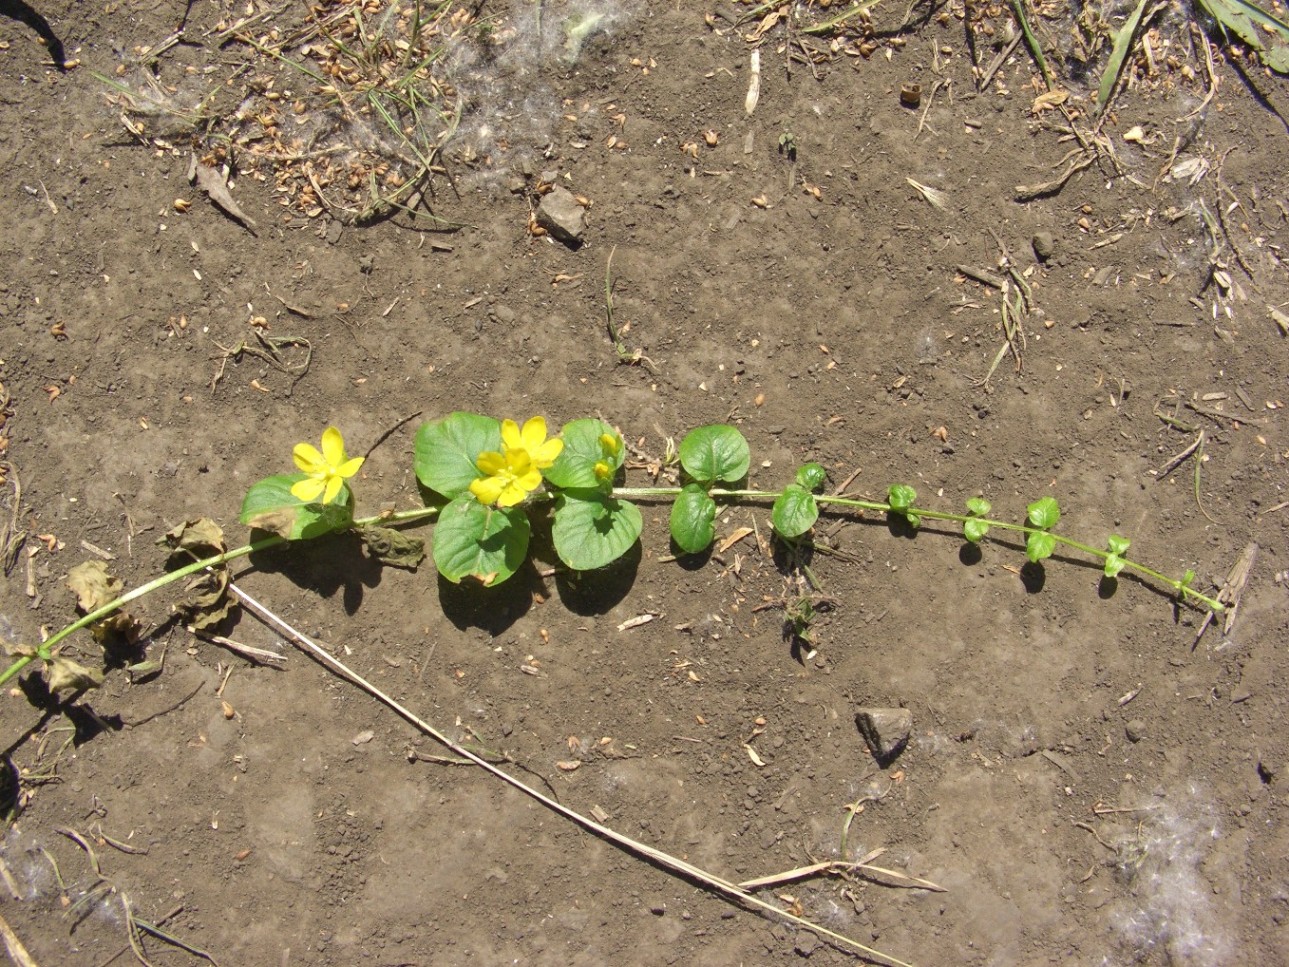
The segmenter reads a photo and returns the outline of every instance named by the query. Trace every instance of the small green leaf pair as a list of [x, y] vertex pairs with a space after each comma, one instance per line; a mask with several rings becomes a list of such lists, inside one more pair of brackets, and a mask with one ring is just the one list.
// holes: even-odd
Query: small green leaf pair
[[718, 483], [737, 483], [747, 476], [750, 465], [750, 449], [745, 437], [735, 428], [728, 425], [710, 425], [697, 428], [685, 436], [679, 447], [679, 456], [682, 468], [691, 481], [682, 487], [673, 505], [670, 517], [671, 536], [678, 549], [684, 554], [698, 554], [711, 547], [715, 534], [714, 524], [717, 506], [709, 491]]
[[1026, 555], [1031, 562], [1037, 563], [1053, 555], [1057, 541], [1049, 532], [1060, 519], [1060, 511], [1057, 499], [1050, 497], [1045, 497], [1027, 506], [1027, 518], [1030, 526], [1038, 530], [1029, 532], [1026, 543]]

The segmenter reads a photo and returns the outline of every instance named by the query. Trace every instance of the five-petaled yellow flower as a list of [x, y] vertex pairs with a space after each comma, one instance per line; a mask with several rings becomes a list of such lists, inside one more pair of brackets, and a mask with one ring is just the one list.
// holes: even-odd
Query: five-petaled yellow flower
[[563, 450], [563, 441], [558, 438], [546, 439], [546, 425], [543, 417], [537, 416], [528, 420], [521, 429], [513, 420], [502, 421], [501, 432], [503, 447], [501, 452], [487, 451], [480, 454], [476, 462], [477, 467], [485, 476], [470, 483], [470, 490], [482, 504], [510, 507], [520, 503], [542, 483], [541, 470], [550, 467]]
[[306, 503], [316, 502], [321, 496], [321, 503], [326, 504], [334, 500], [344, 485], [345, 479], [353, 477], [364, 462], [364, 457], [347, 458], [342, 434], [334, 427], [328, 427], [321, 437], [321, 452], [309, 443], [299, 443], [294, 447], [293, 456], [296, 466], [309, 476], [291, 486], [290, 492], [293, 496]]

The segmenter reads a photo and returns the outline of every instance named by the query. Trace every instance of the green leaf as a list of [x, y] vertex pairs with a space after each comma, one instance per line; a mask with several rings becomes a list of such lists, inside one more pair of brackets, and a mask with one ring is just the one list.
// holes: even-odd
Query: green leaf
[[1122, 557], [1116, 554], [1110, 554], [1105, 558], [1104, 567], [1104, 573], [1107, 578], [1115, 578], [1124, 569], [1126, 562]]
[[916, 499], [916, 491], [913, 487], [903, 484], [893, 484], [888, 489], [888, 502], [892, 510], [905, 514], [912, 505]]
[[1113, 555], [1123, 555], [1127, 550], [1130, 545], [1130, 540], [1118, 535], [1111, 535], [1108, 539], [1108, 550]]
[[[964, 522], [963, 531], [965, 539], [972, 543], [977, 543], [985, 537], [990, 527], [987, 521], [975, 519], [971, 519]], [[991, 510], [991, 503], [982, 497], [974, 497], [967, 500], [968, 515], [973, 518], [983, 517], [989, 514]]]
[[1029, 560], [1035, 563], [1050, 557], [1055, 549], [1056, 541], [1053, 536], [1045, 532], [1029, 533], [1026, 544], [1026, 553]]
[[338, 498], [329, 504], [312, 503], [306, 504], [290, 493], [290, 489], [296, 483], [307, 478], [306, 474], [297, 473], [271, 476], [258, 482], [251, 487], [244, 499], [240, 514], [241, 522], [253, 528], [269, 531], [289, 540], [311, 539], [347, 529], [353, 521], [353, 495], [347, 485], [343, 485]]
[[415, 439], [414, 460], [415, 473], [423, 486], [450, 499], [465, 493], [473, 481], [483, 476], [475, 464], [482, 452], [500, 452], [502, 445], [499, 422], [493, 418], [466, 412], [456, 411], [439, 420], [422, 424]]
[[727, 425], [710, 425], [697, 428], [687, 434], [680, 444], [679, 453], [682, 466], [693, 480], [710, 484], [718, 481], [729, 482], [739, 481], [747, 475], [750, 464], [750, 449], [743, 435], [734, 427]]
[[[1262, 8], [1245, 0], [1200, 0], [1200, 4], [1216, 19], [1256, 50], [1265, 66], [1279, 73], [1289, 73], [1289, 29], [1289, 25]], [[1266, 40], [1259, 27], [1263, 27], [1279, 38], [1280, 43], [1270, 48], [1266, 47]]]
[[556, 551], [561, 561], [574, 571], [588, 571], [606, 566], [624, 555], [635, 543], [641, 534], [643, 523], [639, 508], [627, 501], [614, 498], [598, 490], [563, 491], [556, 499], [552, 536]]
[[795, 480], [797, 484], [809, 491], [816, 491], [823, 486], [826, 480], [826, 469], [817, 462], [810, 462], [797, 469]]
[[789, 539], [798, 537], [811, 529], [818, 517], [818, 507], [814, 494], [799, 484], [789, 484], [775, 501], [772, 510], [772, 523], [775, 530], [780, 536]]
[[1045, 497], [1028, 505], [1027, 510], [1027, 517], [1031, 525], [1042, 530], [1050, 530], [1060, 520], [1060, 511], [1057, 499], [1050, 497]]
[[895, 484], [888, 487], [888, 503], [891, 508], [891, 512], [903, 517], [910, 527], [917, 528], [920, 524], [920, 515], [909, 512], [916, 498], [916, 490], [911, 486], [903, 484]]
[[392, 528], [376, 526], [358, 527], [358, 533], [365, 545], [370, 556], [385, 565], [415, 570], [425, 558], [424, 540], [410, 536]]
[[454, 498], [441, 512], [432, 537], [434, 561], [439, 573], [450, 582], [458, 583], [465, 577], [477, 578], [484, 586], [493, 586], [507, 580], [525, 561], [529, 542], [530, 525], [527, 517], [519, 507], [497, 508], [481, 504], [472, 494], [466, 493]]
[[1123, 26], [1116, 35], [1111, 55], [1101, 78], [1096, 105], [1098, 112], [1105, 106], [1118, 79], [1149, 0], [1140, 0], [1137, 6]]
[[[625, 447], [619, 433], [611, 426], [597, 419], [579, 419], [565, 424], [560, 434], [565, 446], [552, 466], [543, 471], [546, 480], [556, 487], [564, 489], [598, 489], [605, 483], [595, 474], [595, 464], [602, 462], [608, 463], [615, 474], [625, 460]], [[605, 447], [600, 439], [605, 433], [616, 441], [616, 449]]]
[[691, 554], [700, 553], [710, 546], [714, 538], [714, 521], [717, 510], [715, 502], [701, 485], [692, 483], [682, 488], [672, 508], [670, 519], [671, 535], [676, 544], [684, 553]]

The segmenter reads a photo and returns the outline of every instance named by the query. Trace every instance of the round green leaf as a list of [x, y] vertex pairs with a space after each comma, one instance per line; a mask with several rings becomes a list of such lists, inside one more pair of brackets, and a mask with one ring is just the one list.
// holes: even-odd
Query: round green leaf
[[1031, 525], [1044, 530], [1048, 530], [1055, 526], [1060, 517], [1059, 505], [1056, 499], [1049, 496], [1041, 499], [1028, 505], [1027, 510], [1028, 519]]
[[499, 452], [502, 446], [499, 422], [494, 418], [458, 411], [439, 420], [425, 423], [419, 429], [415, 440], [414, 465], [417, 478], [427, 488], [452, 499], [467, 491], [470, 483], [482, 476], [476, 465], [479, 454], [489, 451]]
[[683, 487], [673, 506], [670, 518], [670, 526], [672, 537], [678, 547], [686, 554], [700, 553], [710, 546], [714, 538], [714, 520], [717, 510], [714, 500], [700, 485], [691, 483]]
[[240, 514], [241, 522], [251, 527], [271, 532], [289, 540], [310, 539], [347, 529], [352, 523], [354, 498], [347, 485], [343, 485], [338, 497], [329, 504], [312, 503], [306, 504], [290, 493], [290, 489], [294, 484], [308, 477], [303, 473], [270, 476], [251, 486], [244, 500]]
[[573, 570], [586, 571], [604, 567], [624, 555], [640, 536], [643, 523], [639, 508], [627, 501], [613, 498], [598, 490], [563, 491], [557, 499], [552, 532], [556, 552], [563, 563]]
[[802, 487], [809, 491], [814, 491], [822, 487], [826, 480], [826, 469], [817, 462], [808, 462], [798, 469], [795, 476], [795, 482]]
[[1050, 557], [1055, 549], [1056, 541], [1053, 536], [1045, 532], [1035, 532], [1028, 535], [1026, 546], [1026, 553], [1029, 560], [1035, 563]]
[[911, 507], [916, 499], [916, 490], [911, 486], [903, 484], [893, 484], [888, 489], [888, 502], [892, 509], [903, 514]]
[[989, 524], [984, 521], [976, 519], [971, 519], [964, 522], [963, 528], [964, 536], [967, 540], [973, 543], [977, 543], [984, 538], [989, 529]]
[[706, 483], [739, 481], [747, 475], [750, 464], [750, 449], [743, 435], [734, 427], [727, 425], [709, 425], [695, 429], [686, 435], [679, 446], [679, 455], [683, 469], [695, 480]]
[[[545, 477], [553, 486], [563, 489], [598, 489], [602, 483], [595, 473], [595, 465], [601, 461], [609, 463], [615, 473], [625, 460], [625, 447], [620, 435], [614, 428], [598, 419], [578, 419], [565, 424], [560, 434], [565, 446], [552, 466], [543, 471]], [[616, 452], [607, 452], [600, 439], [606, 433], [617, 442]]]
[[1111, 554], [1106, 557], [1104, 565], [1104, 573], [1107, 578], [1115, 578], [1124, 569], [1126, 562], [1123, 558], [1115, 554]]
[[1113, 534], [1109, 536], [1107, 543], [1109, 552], [1113, 555], [1122, 556], [1128, 549], [1131, 543], [1129, 539], [1121, 536]]
[[782, 538], [795, 538], [809, 531], [818, 517], [818, 509], [815, 497], [810, 491], [798, 484], [789, 484], [775, 501], [772, 510], [772, 523], [775, 530]]
[[459, 583], [464, 577], [474, 577], [486, 586], [496, 585], [512, 576], [525, 560], [530, 536], [530, 524], [525, 514], [518, 507], [498, 508], [484, 505], [467, 493], [457, 497], [442, 509], [432, 537], [434, 561], [439, 573], [450, 582]]
[[968, 512], [973, 516], [987, 516], [991, 510], [991, 505], [989, 501], [982, 497], [974, 497], [967, 500], [967, 504]]

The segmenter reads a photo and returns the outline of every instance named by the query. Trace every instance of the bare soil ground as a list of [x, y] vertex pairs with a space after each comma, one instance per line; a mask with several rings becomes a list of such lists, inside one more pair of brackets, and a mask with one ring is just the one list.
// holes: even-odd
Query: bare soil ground
[[[1147, 581], [1102, 582], [1093, 563], [1060, 557], [1036, 569], [1006, 540], [969, 555], [951, 530], [927, 525], [914, 539], [874, 517], [826, 516], [809, 567], [831, 603], [813, 622], [814, 652], [785, 641], [781, 604], [802, 594], [800, 560], [748, 538], [696, 565], [670, 561], [666, 504], [650, 505], [639, 550], [611, 575], [553, 573], [544, 560], [491, 593], [373, 564], [341, 537], [237, 566], [236, 582], [449, 734], [508, 757], [516, 773], [629, 835], [734, 881], [884, 849], [873, 863], [946, 889], [911, 889], [898, 877], [814, 877], [761, 891], [773, 903], [912, 964], [1289, 964], [1289, 823], [1287, 819], [1286, 337], [1269, 310], [1287, 303], [1289, 88], [1237, 47], [1207, 46], [1185, 7], [1157, 11], [1102, 124], [1093, 107], [1109, 44], [1090, 8], [1030, 10], [1067, 101], [1035, 103], [1045, 88], [1022, 42], [977, 86], [1013, 34], [1007, 9], [875, 8], [872, 30], [821, 38], [796, 28], [840, 9], [794, 8], [796, 20], [734, 22], [750, 7], [656, 1], [576, 10], [608, 15], [575, 53], [555, 32], [569, 5], [520, 3], [487, 2], [451, 54], [459, 114], [408, 210], [363, 210], [415, 175], [353, 116], [287, 108], [318, 83], [227, 32], [233, 24], [268, 49], [309, 20], [303, 4], [31, 1], [35, 15], [0, 17], [0, 369], [9, 552], [0, 609], [11, 642], [31, 642], [73, 618], [68, 569], [98, 556], [131, 588], [161, 571], [163, 531], [209, 515], [240, 543], [239, 505], [250, 482], [288, 468], [292, 445], [336, 424], [358, 454], [414, 413], [371, 452], [357, 485], [360, 514], [421, 505], [409, 453], [419, 422], [459, 409], [551, 423], [598, 414], [655, 459], [690, 427], [729, 420], [752, 442], [751, 486], [778, 488], [804, 460], [820, 460], [836, 485], [880, 499], [899, 480], [948, 511], [980, 493], [1011, 520], [1041, 495], [1060, 499], [1063, 531], [1097, 546], [1123, 532], [1139, 559], [1216, 589], [1251, 543], [1259, 549], [1232, 625], [1212, 624]], [[102, 689], [51, 703], [32, 673], [2, 696], [7, 823], [0, 913], [37, 964], [130, 963], [126, 909], [189, 947], [141, 935], [151, 964], [273, 965], [849, 963], [853, 955], [721, 898], [584, 832], [479, 770], [425, 759], [443, 750], [244, 614], [223, 632], [288, 659], [259, 666], [184, 631], [163, 592], [136, 603], [159, 674], [110, 672]], [[590, 205], [575, 249], [529, 230], [544, 172]], [[875, 764], [854, 721], [862, 707], [908, 707], [914, 719], [910, 746], [885, 769]], [[218, 209], [187, 177], [192, 154], [233, 165], [232, 197], [255, 231]], [[724, 509], [717, 540], [747, 525], [769, 538], [767, 506]], [[1000, 307], [1020, 290], [1011, 268], [1033, 291], [1008, 351]], [[611, 252], [616, 322], [632, 366], [616, 353], [605, 326], [605, 278]], [[312, 169], [274, 154], [307, 134]], [[760, 49], [760, 101], [746, 110], [752, 50]], [[62, 44], [60, 71], [33, 23]], [[367, 23], [380, 24], [391, 3], [368, 0]], [[1203, 451], [1164, 469], [1203, 432]], [[67, 653], [98, 661], [88, 635]]]

